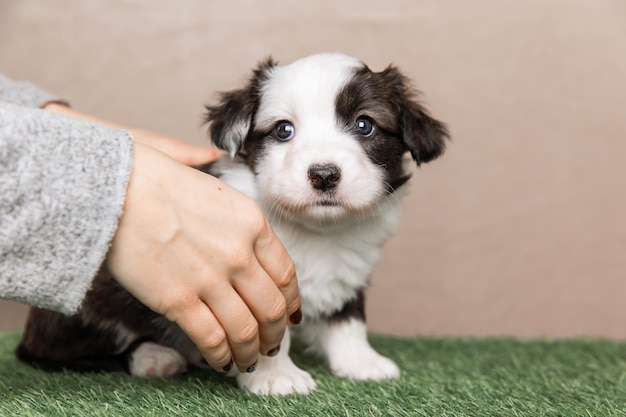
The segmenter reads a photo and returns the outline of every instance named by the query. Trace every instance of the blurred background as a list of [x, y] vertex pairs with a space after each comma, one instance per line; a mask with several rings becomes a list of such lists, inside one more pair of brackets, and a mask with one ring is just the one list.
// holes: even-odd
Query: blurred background
[[[57, 0], [53, 2], [0, 0], [0, 72], [14, 79], [26, 79], [70, 101], [75, 109], [126, 125], [144, 128], [199, 144], [208, 143], [201, 121], [204, 104], [214, 101], [217, 92], [240, 86], [258, 60], [270, 55], [283, 64], [315, 52], [336, 51], [356, 56], [378, 71], [393, 62], [414, 80], [432, 114], [449, 125], [453, 140], [444, 156], [414, 172], [399, 233], [388, 243], [367, 295], [368, 322], [372, 332], [399, 335], [570, 337], [578, 336], [626, 338], [626, 2], [619, 0], [475, 0], [471, 2], [440, 0], [205, 1]], [[23, 326], [27, 307], [0, 300], [0, 329], [18, 329]]]

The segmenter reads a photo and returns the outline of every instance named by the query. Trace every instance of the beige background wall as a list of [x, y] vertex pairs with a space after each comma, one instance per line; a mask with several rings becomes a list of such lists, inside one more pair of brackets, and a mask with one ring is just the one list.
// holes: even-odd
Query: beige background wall
[[[502, 335], [567, 337], [581, 335], [626, 338], [626, 134], [626, 3], [620, 0], [444, 1], [201, 1], [0, 1], [0, 71], [14, 78], [26, 78], [70, 100], [75, 108], [125, 124], [143, 127], [204, 144], [204, 131], [199, 126], [203, 106], [215, 93], [238, 85], [254, 62], [270, 54], [283, 63], [314, 52], [339, 50], [359, 57], [376, 70], [394, 62], [417, 82], [432, 113], [449, 124], [454, 140], [444, 158], [421, 168], [412, 181], [401, 230], [386, 248], [384, 260], [373, 278], [368, 307], [371, 330], [402, 335]], [[0, 302], [0, 324], [6, 327], [20, 326], [25, 309], [12, 303]]]

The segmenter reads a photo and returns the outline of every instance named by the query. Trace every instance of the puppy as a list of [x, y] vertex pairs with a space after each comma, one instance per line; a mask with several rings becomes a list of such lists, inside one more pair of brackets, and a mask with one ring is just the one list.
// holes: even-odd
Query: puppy
[[[281, 67], [269, 59], [257, 66], [245, 87], [222, 95], [219, 104], [206, 107], [212, 143], [231, 154], [199, 169], [224, 180], [257, 201], [295, 262], [302, 299], [303, 323], [291, 330], [306, 343], [309, 351], [321, 357], [335, 376], [364, 380], [378, 380], [399, 377], [399, 369], [393, 361], [377, 353], [368, 343], [364, 310], [364, 293], [383, 246], [398, 224], [400, 212], [399, 197], [410, 175], [405, 157], [408, 153], [418, 166], [441, 155], [448, 135], [445, 125], [431, 117], [416, 100], [406, 78], [393, 66], [375, 73], [357, 59], [339, 54], [318, 54]], [[146, 308], [122, 288], [104, 268], [96, 277], [79, 313], [71, 317], [32, 308], [17, 357], [48, 369], [123, 372], [146, 377], [170, 376], [185, 370], [187, 366], [202, 363], [196, 348], [177, 326]], [[296, 366], [289, 357], [290, 334], [288, 328], [277, 356], [260, 358], [255, 372], [237, 374], [238, 386], [259, 394], [309, 393], [316, 385], [310, 375]]]

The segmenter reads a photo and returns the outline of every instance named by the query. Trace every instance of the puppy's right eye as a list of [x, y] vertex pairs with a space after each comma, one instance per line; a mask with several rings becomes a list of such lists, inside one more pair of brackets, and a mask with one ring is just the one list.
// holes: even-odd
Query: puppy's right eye
[[277, 126], [275, 130], [276, 136], [280, 141], [287, 141], [293, 138], [295, 134], [295, 128], [292, 123], [285, 121], [281, 121]]

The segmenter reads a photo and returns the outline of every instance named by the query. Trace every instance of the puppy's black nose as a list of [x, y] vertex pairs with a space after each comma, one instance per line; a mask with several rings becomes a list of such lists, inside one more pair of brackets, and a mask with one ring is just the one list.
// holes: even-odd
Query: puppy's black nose
[[312, 165], [308, 171], [308, 178], [314, 188], [322, 191], [326, 191], [335, 187], [341, 179], [341, 172], [340, 168], [334, 165]]

